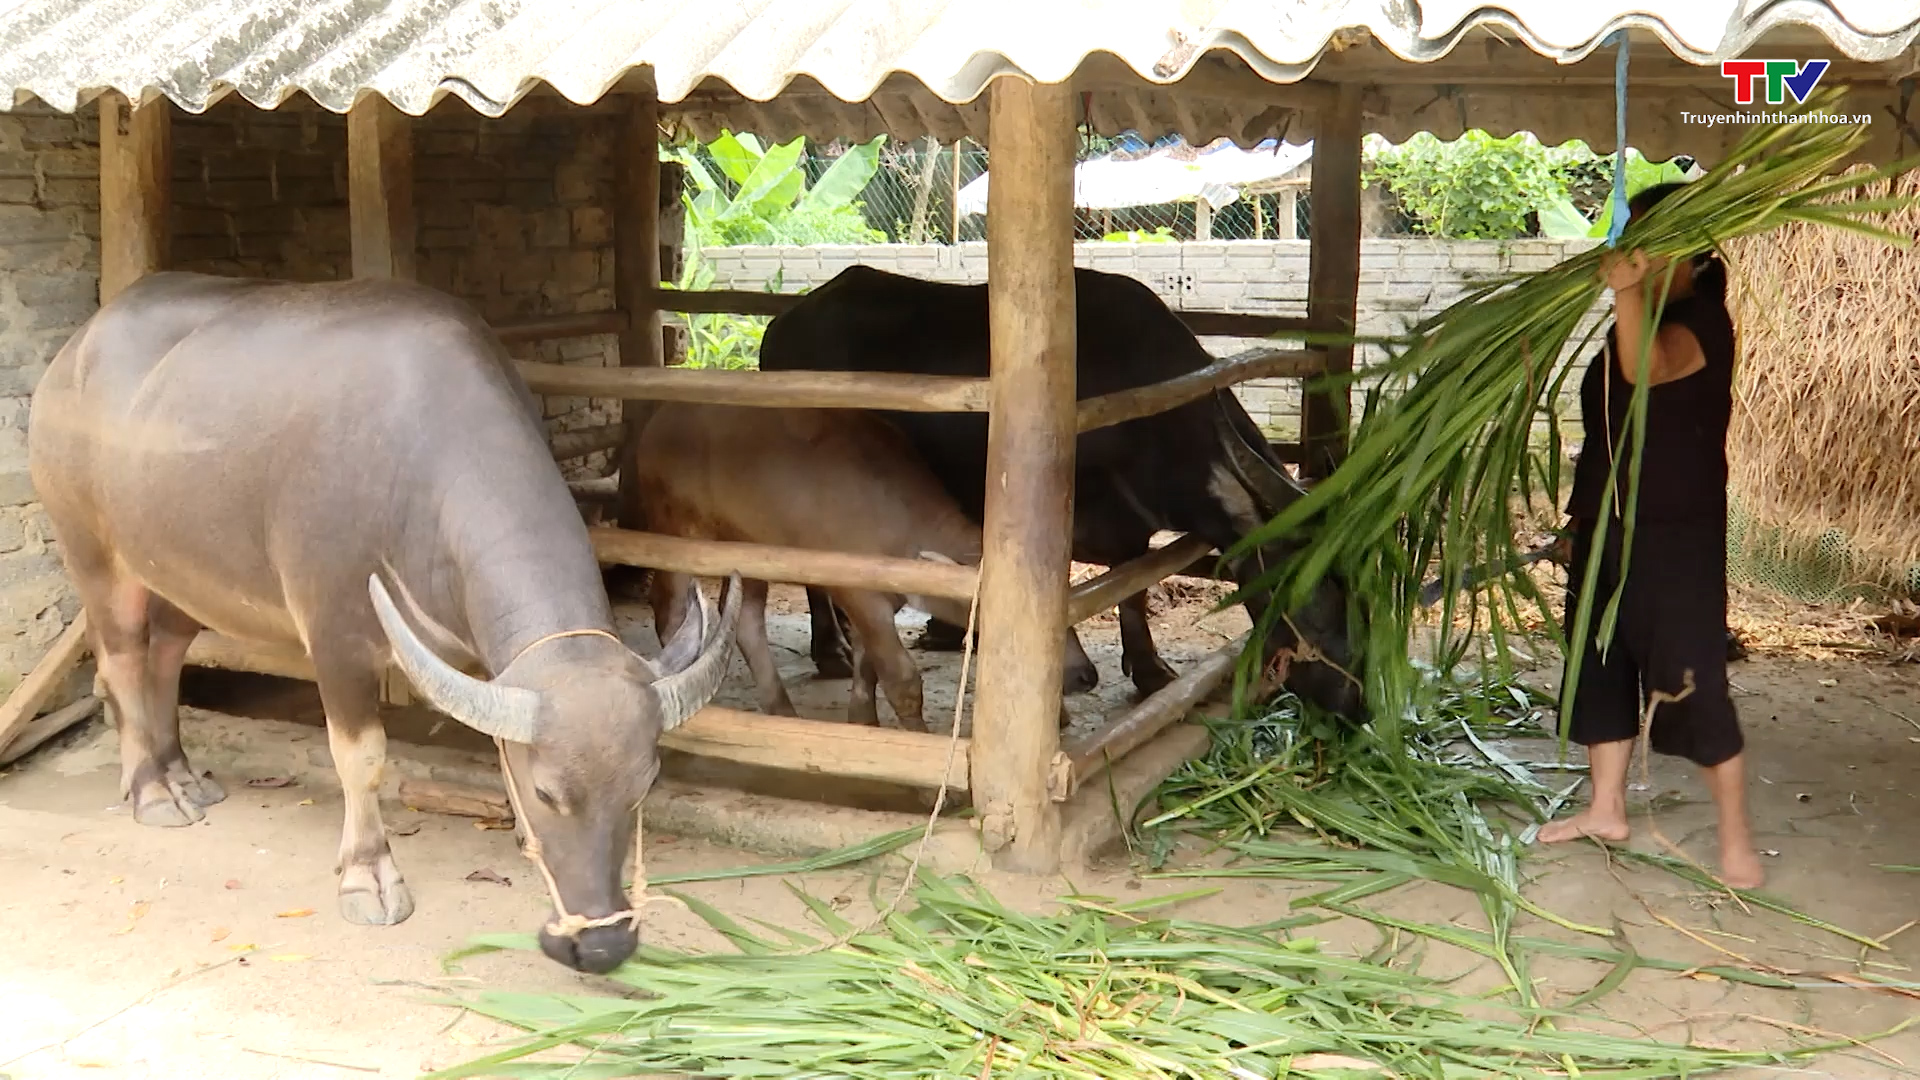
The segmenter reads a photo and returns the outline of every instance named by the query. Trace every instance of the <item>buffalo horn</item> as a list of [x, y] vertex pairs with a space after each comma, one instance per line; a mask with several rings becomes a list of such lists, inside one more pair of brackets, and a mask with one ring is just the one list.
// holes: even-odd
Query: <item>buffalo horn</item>
[[716, 615], [712, 602], [700, 591], [697, 580], [689, 578], [684, 605], [686, 615], [670, 640], [664, 643], [661, 651], [654, 662], [662, 676], [671, 676], [684, 669], [697, 658], [705, 642], [706, 634]]
[[392, 647], [394, 657], [409, 680], [427, 701], [445, 714], [486, 735], [516, 743], [532, 743], [540, 704], [539, 694], [523, 688], [496, 685], [464, 674], [426, 647], [400, 613], [377, 573], [369, 578], [369, 590], [375, 611]]
[[1230, 466], [1241, 482], [1262, 506], [1265, 513], [1271, 516], [1278, 513], [1298, 498], [1301, 494], [1269, 460], [1249, 446], [1234, 426], [1222, 402], [1216, 413], [1216, 433], [1222, 446], [1227, 452]]
[[742, 601], [742, 586], [740, 574], [731, 575], [725, 587], [724, 607], [718, 619], [711, 617], [709, 600], [702, 596], [701, 623], [705, 629], [704, 641], [698, 657], [683, 670], [659, 679], [652, 687], [659, 707], [664, 731], [671, 731], [683, 723], [707, 704], [717, 690], [725, 674], [732, 649], [734, 631]]

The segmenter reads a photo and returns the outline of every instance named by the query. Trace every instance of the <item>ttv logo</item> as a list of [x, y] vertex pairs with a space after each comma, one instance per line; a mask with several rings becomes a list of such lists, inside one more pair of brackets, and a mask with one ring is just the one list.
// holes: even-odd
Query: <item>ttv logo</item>
[[1722, 61], [1722, 76], [1735, 80], [1735, 103], [1743, 105], [1755, 104], [1755, 87], [1764, 81], [1766, 105], [1782, 105], [1790, 92], [1795, 103], [1803, 105], [1830, 65], [1830, 61], [1822, 59], [1805, 61], [1748, 59]]

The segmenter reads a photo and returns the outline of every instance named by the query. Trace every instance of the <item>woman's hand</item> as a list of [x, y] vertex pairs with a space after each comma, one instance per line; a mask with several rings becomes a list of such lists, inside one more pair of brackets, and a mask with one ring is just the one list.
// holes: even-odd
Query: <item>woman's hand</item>
[[1637, 249], [1627, 253], [1609, 252], [1602, 256], [1599, 269], [1599, 277], [1606, 286], [1616, 292], [1637, 289], [1649, 274], [1661, 271], [1665, 267], [1667, 259], [1649, 257], [1644, 251]]

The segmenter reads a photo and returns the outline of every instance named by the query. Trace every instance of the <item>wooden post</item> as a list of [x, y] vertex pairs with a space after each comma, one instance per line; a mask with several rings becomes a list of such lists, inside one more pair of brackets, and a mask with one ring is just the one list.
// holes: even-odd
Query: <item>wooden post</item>
[[164, 97], [136, 109], [119, 93], [109, 93], [100, 98], [101, 172], [101, 254], [100, 297], [103, 305], [139, 277], [167, 266], [170, 241], [171, 107]]
[[379, 95], [367, 95], [353, 105], [348, 115], [348, 184], [352, 265], [354, 278], [390, 278], [412, 281], [416, 276], [416, 227], [410, 118]]
[[[615, 160], [614, 252], [615, 256], [615, 302], [627, 316], [627, 325], [619, 340], [619, 362], [622, 367], [663, 367], [665, 354], [661, 314], [654, 295], [662, 283], [659, 214], [661, 174], [658, 158], [658, 101], [650, 91], [633, 95], [621, 126]], [[652, 409], [650, 403], [629, 401], [622, 405], [622, 418], [627, 428], [625, 444], [620, 451], [618, 521], [626, 529], [644, 527], [634, 470], [630, 465], [640, 431]]]
[[1297, 189], [1290, 186], [1277, 191], [1275, 218], [1275, 239], [1298, 240], [1297, 203]]
[[[1341, 84], [1332, 108], [1323, 113], [1315, 138], [1310, 185], [1309, 319], [1316, 331], [1351, 335], [1357, 322], [1360, 245], [1360, 175], [1362, 128], [1359, 85]], [[1329, 475], [1346, 454], [1350, 397], [1344, 388], [1331, 393], [1308, 391], [1302, 401], [1301, 432], [1306, 451], [1305, 473], [1313, 479]], [[1353, 347], [1329, 345], [1326, 350], [1328, 372], [1343, 373], [1353, 370]]]
[[84, 608], [66, 628], [47, 653], [15, 688], [0, 708], [0, 752], [35, 719], [41, 705], [49, 698], [80, 660], [89, 647], [88, 618]]
[[[351, 269], [353, 278], [411, 280], [417, 279], [417, 237], [413, 177], [412, 120], [382, 97], [370, 93], [353, 104], [347, 116], [347, 150]], [[403, 674], [390, 668], [380, 678], [380, 699], [384, 704], [403, 707], [412, 704], [411, 688]]]
[[1073, 264], [1074, 96], [1070, 88], [1001, 77], [991, 85], [989, 141], [995, 176], [989, 195], [989, 300], [992, 382], [980, 595], [980, 657], [973, 725], [973, 787], [985, 846], [1004, 869], [1048, 874], [1058, 867], [1059, 818], [1047, 786], [1057, 749], [1062, 667], [1061, 630], [1066, 625], [1076, 410], [1075, 286]]

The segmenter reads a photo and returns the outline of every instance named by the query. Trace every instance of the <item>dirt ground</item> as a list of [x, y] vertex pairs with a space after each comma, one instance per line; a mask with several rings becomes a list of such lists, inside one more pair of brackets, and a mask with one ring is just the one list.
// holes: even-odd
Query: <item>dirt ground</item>
[[[474, 932], [535, 929], [545, 902], [508, 833], [388, 805], [396, 855], [419, 904], [409, 923], [384, 930], [349, 926], [335, 914], [332, 865], [342, 812], [321, 734], [292, 691], [254, 696], [253, 720], [190, 709], [184, 730], [196, 764], [214, 771], [231, 794], [200, 826], [177, 830], [139, 829], [117, 801], [117, 746], [97, 719], [0, 776], [0, 939], [0, 1073], [14, 1079], [220, 1076], [242, 1080], [409, 1076], [476, 1056], [500, 1028], [437, 1003], [449, 993], [481, 986], [593, 992], [595, 983], [530, 954], [490, 954], [445, 970], [442, 959]], [[1665, 874], [1614, 865], [1594, 846], [1532, 853], [1532, 899], [1583, 924], [1621, 924], [1640, 953], [1702, 964], [1745, 961], [1813, 974], [1871, 969], [1913, 983], [1920, 958], [1920, 919], [1920, 877], [1874, 866], [1920, 863], [1920, 668], [1853, 651], [1814, 660], [1759, 649], [1733, 673], [1753, 761], [1752, 804], [1775, 893], [1805, 911], [1861, 933], [1890, 937], [1888, 950], [1867, 957], [1843, 939], [1766, 912], [1745, 912]], [[1658, 1037], [1746, 1047], [1789, 1045], [1814, 1033], [1862, 1036], [1920, 1014], [1920, 999], [1838, 985], [1785, 992], [1643, 970], [1593, 1008], [1595, 1022], [1616, 1021]], [[1650, 806], [1661, 831], [1699, 859], [1711, 856], [1711, 806], [1687, 770], [1659, 761], [1637, 812], [1635, 846], [1654, 849], [1643, 822]], [[1195, 882], [1155, 880], [1120, 859], [1046, 881], [980, 874], [1009, 903], [1033, 909], [1068, 891], [1132, 898], [1191, 887]], [[1245, 618], [1191, 603], [1160, 612], [1155, 627], [1176, 668], [1231, 638]], [[1187, 904], [1189, 917], [1232, 923], [1274, 918], [1305, 887], [1224, 881], [1221, 894]], [[804, 620], [776, 604], [773, 632], [802, 712], [831, 717], [844, 701], [844, 683], [805, 682]], [[688, 886], [724, 911], [802, 925], [805, 912], [778, 878]], [[1868, 1078], [1907, 1075], [1902, 1062], [1920, 1063], [1920, 1029], [1818, 1062], [1803, 1075]], [[1373, 899], [1375, 907], [1428, 921], [1483, 925], [1475, 897], [1426, 885]], [[759, 861], [756, 857], [679, 837], [649, 835], [648, 862], [652, 875]], [[1072, 703], [1078, 725], [1125, 702], [1111, 620], [1085, 634], [1104, 678], [1098, 694]], [[1540, 959], [1532, 967], [1548, 1000], [1568, 1000], [1606, 974], [1603, 964]], [[651, 907], [645, 935], [660, 944], [720, 949], [722, 943], [685, 911]], [[951, 710], [954, 656], [918, 653], [929, 674], [929, 724], [942, 729]], [[860, 909], [867, 894], [867, 871], [808, 874], [797, 884]], [[1336, 949], [1369, 952], [1379, 940], [1371, 925], [1334, 923], [1310, 931]], [[1434, 945], [1425, 969], [1444, 975], [1478, 966], [1477, 959]], [[1526, 760], [1551, 756], [1550, 743], [1517, 739], [1506, 748]], [[736, 663], [725, 697], [751, 708], [744, 669]], [[1569, 933], [1528, 923], [1521, 932], [1566, 939]], [[445, 751], [394, 743], [395, 757]], [[1495, 980], [1482, 969], [1466, 985]]]

